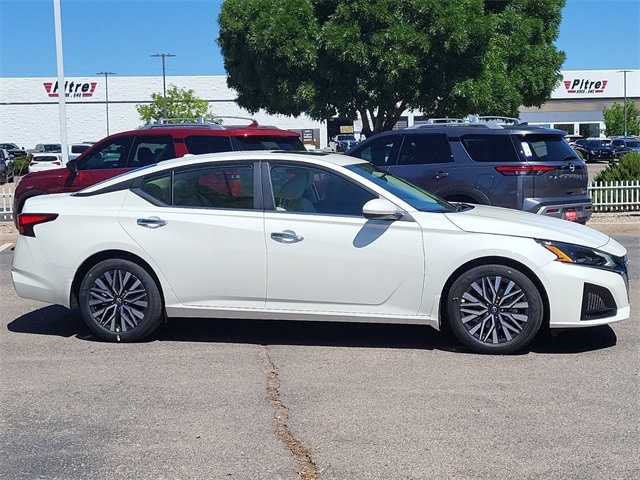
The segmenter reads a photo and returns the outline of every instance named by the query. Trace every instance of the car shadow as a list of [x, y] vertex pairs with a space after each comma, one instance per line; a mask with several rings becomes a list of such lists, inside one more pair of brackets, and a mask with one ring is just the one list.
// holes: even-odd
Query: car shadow
[[[470, 350], [460, 344], [450, 333], [437, 331], [431, 327], [420, 325], [300, 321], [251, 320], [239, 319], [207, 319], [173, 318], [142, 342], [191, 342], [277, 345], [315, 346], [436, 350], [472, 354]], [[84, 323], [78, 311], [52, 305], [30, 312], [17, 318], [8, 324], [8, 330], [15, 333], [51, 335], [90, 341], [100, 341]], [[608, 326], [569, 330], [552, 335], [548, 330], [542, 331], [530, 345], [518, 354], [537, 353], [566, 354], [586, 352], [608, 348], [617, 344], [617, 338], [612, 328]]]

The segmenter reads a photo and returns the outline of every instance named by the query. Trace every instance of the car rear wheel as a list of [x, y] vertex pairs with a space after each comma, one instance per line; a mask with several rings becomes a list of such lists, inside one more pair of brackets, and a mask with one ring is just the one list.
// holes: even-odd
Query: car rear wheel
[[452, 285], [447, 296], [448, 304], [447, 310], [449, 322], [452, 331], [459, 341], [477, 353], [508, 354], [522, 349], [532, 341], [542, 325], [544, 308], [540, 292], [530, 279], [521, 272], [513, 268], [501, 265], [487, 265], [473, 268], [462, 274]]
[[129, 342], [139, 340], [153, 332], [161, 323], [163, 316], [163, 309], [161, 295], [155, 280], [145, 269], [133, 262], [122, 259], [111, 259], [100, 262], [90, 269], [83, 279], [79, 291], [79, 305], [84, 320], [92, 331], [102, 340]]

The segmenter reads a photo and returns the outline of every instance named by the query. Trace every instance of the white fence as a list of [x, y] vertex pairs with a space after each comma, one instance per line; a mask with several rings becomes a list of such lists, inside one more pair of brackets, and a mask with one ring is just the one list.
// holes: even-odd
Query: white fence
[[[615, 212], [640, 211], [640, 181], [634, 181], [606, 182], [591, 182], [588, 187], [588, 192], [592, 200], [594, 212]], [[13, 201], [13, 189], [3, 187], [0, 191], [1, 195], [0, 210], [0, 221], [9, 221], [13, 219], [12, 211]]]
[[632, 181], [602, 182], [593, 182], [588, 185], [588, 193], [592, 200], [594, 212], [615, 212], [640, 211], [640, 181], [636, 180]]
[[0, 200], [0, 221], [8, 221], [13, 219], [12, 211], [13, 205], [13, 189], [8, 189], [3, 186], [0, 190], [1, 197]]

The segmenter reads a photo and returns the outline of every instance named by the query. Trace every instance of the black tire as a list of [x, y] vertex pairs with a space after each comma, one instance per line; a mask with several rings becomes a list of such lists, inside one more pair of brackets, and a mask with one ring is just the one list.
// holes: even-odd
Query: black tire
[[134, 262], [122, 259], [111, 259], [100, 262], [90, 269], [83, 279], [79, 291], [79, 307], [84, 320], [92, 331], [100, 338], [108, 341], [131, 342], [139, 340], [150, 334], [158, 328], [163, 318], [163, 307], [161, 295], [156, 282], [146, 270]]
[[533, 340], [542, 325], [544, 313], [544, 308], [542, 298], [537, 288], [529, 278], [521, 272], [513, 268], [500, 265], [488, 265], [473, 268], [462, 274], [452, 285], [447, 296], [447, 309], [449, 324], [453, 333], [459, 341], [475, 352], [493, 354], [509, 354], [521, 350]]

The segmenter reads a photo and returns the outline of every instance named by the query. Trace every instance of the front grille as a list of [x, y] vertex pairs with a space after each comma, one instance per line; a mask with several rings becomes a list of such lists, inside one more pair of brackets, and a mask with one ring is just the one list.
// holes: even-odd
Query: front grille
[[617, 306], [611, 293], [607, 288], [585, 282], [583, 290], [581, 317], [581, 321], [605, 318], [615, 316], [617, 310]]

